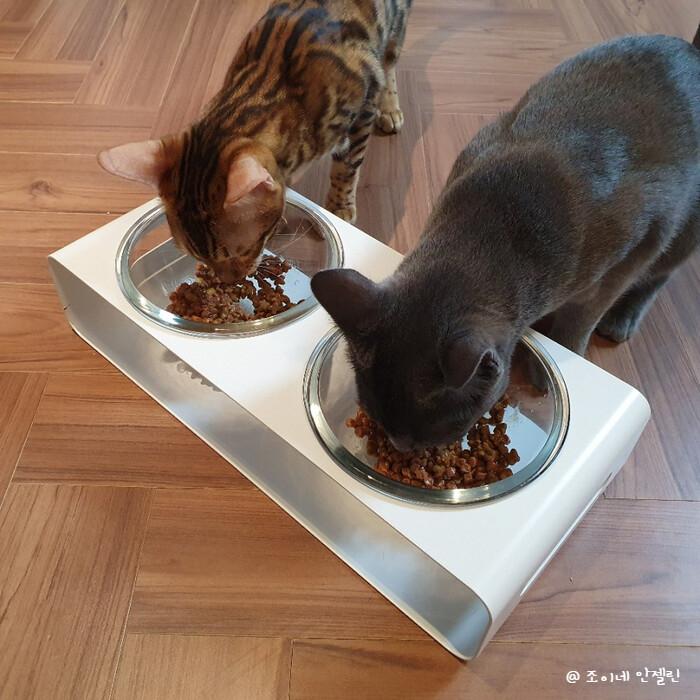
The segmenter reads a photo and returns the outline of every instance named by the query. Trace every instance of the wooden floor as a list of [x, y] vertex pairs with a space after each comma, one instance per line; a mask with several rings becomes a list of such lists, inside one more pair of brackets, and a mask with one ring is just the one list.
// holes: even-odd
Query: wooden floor
[[[94, 155], [104, 147], [168, 133], [186, 125], [219, 87], [236, 46], [267, 3], [260, 0], [0, 0], [0, 324], [0, 698], [21, 698], [493, 698], [561, 698], [588, 693], [596, 698], [697, 697], [700, 687], [700, 255], [686, 265], [669, 284], [637, 336], [621, 347], [595, 339], [589, 359], [643, 391], [654, 414], [632, 457], [478, 660], [465, 664], [455, 659], [150, 398], [70, 331], [50, 280], [45, 256], [152, 197], [146, 189], [103, 174]], [[417, 0], [397, 77], [407, 123], [402, 135], [372, 139], [359, 193], [359, 226], [404, 253], [414, 244], [455, 156], [480, 126], [514, 103], [530, 84], [558, 62], [593, 44], [620, 34], [660, 32], [691, 38], [700, 18], [699, 0]], [[635, 676], [646, 669], [679, 669], [679, 682], [660, 688]], [[309, 172], [297, 189], [320, 201], [326, 188], [324, 167]], [[582, 688], [590, 671], [597, 671], [598, 685]], [[578, 685], [566, 683], [568, 670], [582, 674]], [[610, 674], [630, 671], [630, 681], [610, 680]]]

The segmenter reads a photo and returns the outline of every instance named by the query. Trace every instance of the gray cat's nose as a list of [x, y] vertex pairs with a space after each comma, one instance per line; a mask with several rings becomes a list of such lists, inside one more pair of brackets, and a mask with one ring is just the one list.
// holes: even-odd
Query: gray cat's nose
[[411, 451], [415, 448], [417, 443], [409, 437], [405, 436], [394, 436], [390, 435], [389, 438], [391, 442], [395, 449], [401, 452], [407, 452]]

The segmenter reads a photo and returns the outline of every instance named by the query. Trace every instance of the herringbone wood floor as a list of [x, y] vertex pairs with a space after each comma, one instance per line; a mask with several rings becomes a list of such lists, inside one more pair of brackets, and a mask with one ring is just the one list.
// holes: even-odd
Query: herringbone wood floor
[[[104, 147], [172, 132], [189, 122], [218, 88], [236, 46], [267, 3], [263, 0], [0, 0], [0, 299], [0, 585], [0, 698], [361, 698], [474, 697], [561, 698], [582, 691], [588, 669], [609, 680], [585, 688], [600, 698], [696, 697], [700, 684], [700, 432], [699, 411], [700, 263], [697, 256], [672, 280], [636, 337], [620, 348], [596, 339], [589, 358], [640, 389], [652, 403], [653, 419], [629, 461], [479, 659], [468, 664], [458, 662], [70, 330], [48, 277], [45, 256], [151, 197], [146, 189], [105, 175], [94, 157]], [[360, 227], [403, 252], [412, 246], [456, 154], [481, 125], [509, 106], [544, 72], [585, 47], [620, 34], [660, 32], [691, 38], [700, 18], [700, 0], [417, 0], [398, 74], [406, 125], [401, 136], [373, 138], [360, 186]], [[646, 668], [680, 669], [680, 681], [669, 688], [641, 684], [633, 674]], [[327, 176], [322, 166], [309, 172], [297, 189], [321, 201]], [[610, 671], [631, 671], [631, 680], [609, 682]], [[566, 684], [568, 669], [583, 674], [578, 686]]]

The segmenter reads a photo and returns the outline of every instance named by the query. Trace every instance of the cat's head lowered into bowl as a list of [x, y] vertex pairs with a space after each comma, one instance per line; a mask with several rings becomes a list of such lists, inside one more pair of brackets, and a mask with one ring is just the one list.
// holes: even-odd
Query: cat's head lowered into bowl
[[397, 450], [408, 450], [447, 444], [461, 439], [467, 431], [502, 395], [507, 385], [513, 341], [504, 345], [486, 325], [463, 318], [458, 321], [442, 313], [437, 294], [429, 294], [411, 299], [417, 290], [401, 275], [394, 275], [380, 284], [374, 283], [355, 270], [325, 270], [316, 274], [312, 280], [313, 293], [338, 325], [347, 340], [350, 360], [354, 370], [359, 405], [373, 418], [383, 426]]
[[180, 248], [202, 262], [208, 264], [222, 281], [232, 283], [254, 272], [262, 256], [265, 244], [281, 222], [284, 209], [285, 184], [283, 178], [278, 177], [276, 160], [264, 145], [246, 139], [235, 141], [221, 151], [219, 138], [195, 126], [185, 132], [161, 139], [122, 145], [100, 153], [99, 161], [103, 168], [114, 174], [149, 185], [158, 192], [164, 204], [173, 239]]

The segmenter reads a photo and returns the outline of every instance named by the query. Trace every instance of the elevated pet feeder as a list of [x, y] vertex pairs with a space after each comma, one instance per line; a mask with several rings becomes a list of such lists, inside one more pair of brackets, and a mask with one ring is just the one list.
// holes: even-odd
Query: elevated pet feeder
[[170, 242], [160, 201], [153, 200], [49, 256], [49, 265], [67, 317], [76, 332], [215, 450], [452, 653], [466, 660], [478, 655], [628, 457], [649, 417], [648, 402], [633, 388], [539, 334], [531, 333], [523, 340], [523, 352], [533, 355], [545, 370], [550, 389], [544, 397], [515, 386], [516, 404], [507, 416], [511, 438], [522, 458], [509, 479], [460, 493], [426, 491], [387, 480], [368, 468], [359, 443], [342, 422], [355, 413], [352, 379], [337, 331], [310, 293], [309, 278], [317, 269], [346, 265], [378, 281], [392, 273], [402, 256], [291, 191], [288, 209], [291, 229], [298, 232], [295, 221], [304, 225], [299, 241], [274, 242], [268, 247], [293, 263], [286, 289], [302, 303], [277, 317], [240, 328], [206, 328], [167, 313], [167, 294], [182, 281], [194, 278], [194, 263]]

